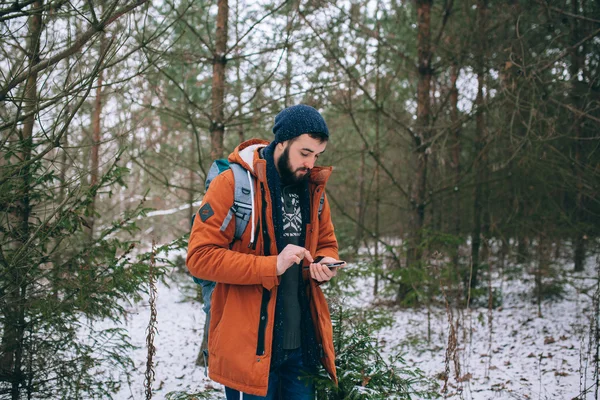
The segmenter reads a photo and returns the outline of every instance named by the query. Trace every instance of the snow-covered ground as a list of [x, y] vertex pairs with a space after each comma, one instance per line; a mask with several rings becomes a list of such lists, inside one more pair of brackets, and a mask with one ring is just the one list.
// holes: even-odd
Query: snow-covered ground
[[[205, 316], [200, 303], [194, 300], [194, 284], [189, 277], [177, 273], [169, 275], [165, 282], [159, 281], [157, 285], [157, 332], [154, 342], [156, 350], [154, 361], [155, 380], [153, 386], [153, 399], [165, 399], [168, 392], [185, 392], [190, 393], [205, 391], [215, 388], [220, 390], [222, 386], [205, 377], [204, 369], [195, 365], [201, 341]], [[123, 386], [114, 399], [145, 399], [145, 388], [144, 383], [148, 350], [146, 346], [147, 329], [150, 318], [150, 309], [148, 301], [133, 305], [125, 325], [130, 334], [131, 342], [136, 348], [131, 356], [135, 365], [135, 370], [131, 372], [131, 377], [129, 383], [123, 376]]]
[[[596, 259], [589, 259], [587, 273], [572, 278], [573, 285], [566, 285], [564, 300], [543, 303], [539, 317], [537, 305], [522, 296], [531, 292], [532, 280], [517, 279], [493, 282], [495, 287], [500, 286], [503, 294], [503, 305], [489, 313], [487, 309], [453, 310], [451, 318], [457, 329], [457, 349], [454, 357], [448, 358], [449, 372], [447, 398], [478, 399], [594, 399], [594, 391], [581, 396], [583, 388], [594, 386], [592, 355], [596, 350], [589, 350], [590, 326], [592, 311], [593, 280], [582, 278], [596, 275]], [[210, 398], [225, 398], [220, 392], [221, 386], [204, 377], [204, 368], [195, 366], [205, 317], [200, 304], [194, 300], [194, 287], [189, 278], [179, 274], [173, 274], [167, 279], [168, 285], [161, 282], [158, 286], [157, 310], [158, 332], [156, 339], [154, 399], [164, 399], [169, 392], [177, 391], [191, 393], [214, 390]], [[392, 327], [383, 329], [376, 334], [388, 353], [401, 351], [408, 365], [419, 368], [443, 386], [449, 330], [449, 318], [446, 309], [434, 308], [428, 313], [426, 309], [395, 309], [391, 311], [395, 322]], [[125, 381], [116, 399], [144, 399], [144, 378], [147, 350], [145, 346], [146, 330], [150, 314], [147, 301], [131, 307], [131, 313], [124, 325], [130, 333], [133, 344], [139, 347], [131, 354], [136, 366], [129, 383]], [[352, 299], [352, 303], [366, 307], [376, 304], [368, 289], [360, 297]], [[455, 368], [458, 364], [460, 371], [457, 377]], [[591, 289], [586, 292], [581, 290], [584, 286]], [[368, 280], [362, 287], [370, 287]]]
[[[573, 298], [555, 303], [547, 303], [542, 306], [542, 317], [538, 317], [538, 306], [529, 302], [513, 302], [505, 297], [504, 306], [491, 312], [492, 321], [490, 329], [488, 309], [473, 309], [459, 313], [454, 309], [453, 322], [459, 321], [457, 332], [457, 352], [455, 357], [449, 357], [449, 376], [447, 397], [471, 399], [572, 399], [594, 383], [591, 359], [586, 363], [590, 325], [591, 301], [583, 296], [573, 294]], [[429, 376], [438, 377], [439, 383], [443, 386], [441, 378], [445, 372], [447, 346], [449, 331], [448, 316], [446, 310], [434, 310], [431, 317], [431, 343], [427, 343], [428, 322], [426, 311], [418, 312], [396, 311], [394, 327], [383, 329], [378, 335], [390, 348], [404, 351], [407, 364], [417, 366]], [[511, 282], [511, 291], [522, 286], [516, 282]], [[457, 359], [460, 371], [457, 377], [454, 359]], [[580, 398], [594, 398], [593, 392]], [[587, 383], [582, 379], [587, 375]], [[588, 372], [582, 372], [587, 367]]]

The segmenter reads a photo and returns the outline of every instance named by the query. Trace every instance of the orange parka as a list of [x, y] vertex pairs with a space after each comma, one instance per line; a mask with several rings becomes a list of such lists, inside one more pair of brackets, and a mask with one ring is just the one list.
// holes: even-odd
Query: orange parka
[[[232, 243], [235, 229], [235, 221], [231, 221], [225, 230], [221, 232], [221, 227], [234, 201], [234, 180], [232, 171], [228, 170], [218, 175], [211, 183], [200, 208], [204, 215], [198, 215], [194, 223], [189, 241], [186, 265], [193, 276], [203, 279], [217, 282], [211, 301], [211, 315], [209, 331], [209, 375], [211, 379], [244, 393], [260, 396], [267, 394], [277, 290], [280, 279], [276, 274], [277, 250], [272, 216], [273, 212], [266, 175], [266, 161], [258, 156], [258, 150], [269, 143], [265, 141], [254, 139], [241, 143], [227, 159], [231, 162], [239, 163], [254, 176], [254, 205], [252, 214], [254, 226], [250, 220], [241, 239]], [[319, 202], [332, 169], [331, 167], [316, 167], [311, 170], [309, 185], [310, 201], [310, 223], [305, 226], [306, 238], [304, 246], [315, 257], [320, 256], [338, 258], [338, 247], [331, 218], [330, 208], [326, 195], [321, 214], [319, 216]], [[305, 270], [304, 279], [308, 282], [307, 291], [318, 343], [323, 349], [321, 362], [332, 379], [337, 382], [331, 320], [327, 302], [321, 289]], [[266, 226], [270, 239], [270, 256], [264, 256], [263, 230], [262, 221], [266, 221]], [[252, 226], [256, 227], [256, 246], [250, 246]], [[263, 196], [266, 200], [266, 214], [263, 220]], [[270, 296], [264, 296], [263, 291], [270, 291]]]

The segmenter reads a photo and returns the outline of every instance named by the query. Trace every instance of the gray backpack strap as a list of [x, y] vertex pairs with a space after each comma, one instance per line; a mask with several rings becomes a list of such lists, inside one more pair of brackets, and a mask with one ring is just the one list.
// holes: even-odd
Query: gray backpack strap
[[236, 163], [231, 163], [230, 167], [233, 172], [235, 185], [234, 199], [234, 203], [228, 215], [232, 214], [236, 216], [235, 221], [236, 225], [235, 229], [234, 240], [240, 240], [252, 216], [252, 194], [251, 185], [254, 183], [249, 179], [247, 171], [240, 165]]
[[318, 217], [320, 218], [324, 205], [325, 197], [325, 192], [323, 191], [320, 198], [318, 210]]
[[233, 207], [233, 206], [231, 207], [229, 211], [224, 220], [221, 226], [220, 231], [224, 232], [227, 228], [234, 214]]

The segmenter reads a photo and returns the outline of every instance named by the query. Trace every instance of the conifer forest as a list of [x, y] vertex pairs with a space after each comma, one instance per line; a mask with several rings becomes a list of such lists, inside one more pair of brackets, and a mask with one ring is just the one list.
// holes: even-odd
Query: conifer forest
[[316, 380], [317, 399], [599, 399], [600, 383], [600, 2], [592, 0], [293, 0], [260, 1], [236, 0], [0, 0], [0, 399], [224, 399], [223, 386], [205, 377], [202, 296], [184, 264], [191, 222], [202, 201], [207, 173], [214, 160], [227, 157], [241, 142], [254, 138], [272, 141], [274, 117], [286, 107], [302, 103], [319, 109], [327, 123], [331, 138], [318, 164], [335, 168], [326, 189], [341, 258], [348, 263], [324, 289], [331, 310], [339, 384], [334, 386], [324, 372]]

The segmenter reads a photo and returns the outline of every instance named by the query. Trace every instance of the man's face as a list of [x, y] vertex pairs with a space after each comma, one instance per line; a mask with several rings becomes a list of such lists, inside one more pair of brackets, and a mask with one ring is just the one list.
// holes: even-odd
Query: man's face
[[318, 158], [324, 151], [328, 142], [321, 142], [317, 139], [312, 138], [307, 134], [303, 134], [293, 141], [288, 141], [281, 144], [284, 148], [279, 158], [276, 162], [279, 173], [284, 184], [295, 184], [307, 179]]

